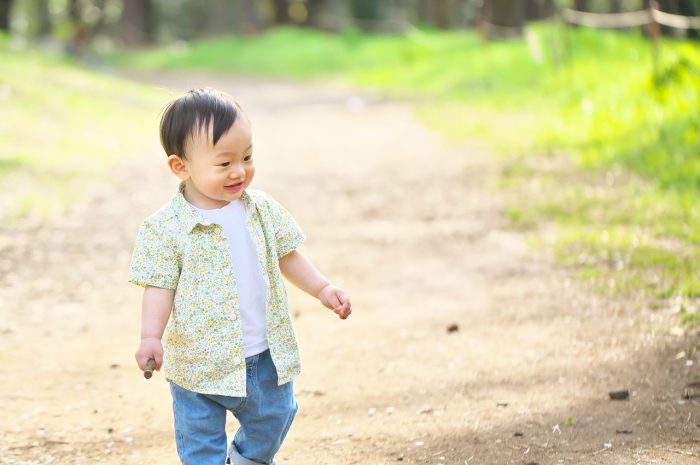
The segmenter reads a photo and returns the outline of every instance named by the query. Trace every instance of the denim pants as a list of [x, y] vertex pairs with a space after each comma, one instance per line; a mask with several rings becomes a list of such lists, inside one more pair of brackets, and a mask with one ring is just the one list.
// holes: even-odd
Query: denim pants
[[[173, 405], [177, 451], [183, 465], [223, 465], [229, 462], [234, 465], [274, 464], [274, 457], [281, 445], [290, 427], [298, 408], [294, 395], [292, 381], [278, 387], [277, 373], [268, 350], [259, 354], [246, 358], [247, 377], [246, 382], [246, 397], [235, 397], [194, 393], [170, 382]], [[231, 411], [240, 424], [231, 444], [227, 444], [225, 428], [227, 410]]]

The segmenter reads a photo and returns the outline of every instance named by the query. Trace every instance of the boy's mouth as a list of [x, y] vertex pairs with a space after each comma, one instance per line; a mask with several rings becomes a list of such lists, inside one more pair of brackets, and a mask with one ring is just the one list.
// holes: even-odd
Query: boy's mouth
[[243, 182], [238, 182], [240, 183], [237, 183], [229, 185], [225, 185], [224, 188], [226, 191], [230, 191], [235, 192], [239, 190], [243, 187]]

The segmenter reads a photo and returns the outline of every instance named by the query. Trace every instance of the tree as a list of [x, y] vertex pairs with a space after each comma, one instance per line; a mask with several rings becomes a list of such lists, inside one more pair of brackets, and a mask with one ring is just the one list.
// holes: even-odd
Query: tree
[[432, 19], [432, 23], [439, 28], [449, 28], [449, 13], [448, 11], [449, 7], [448, 3], [451, 3], [447, 0], [435, 0], [430, 2], [429, 1], [430, 11], [430, 15]]
[[197, 0], [199, 1], [189, 1], [187, 11], [192, 37], [197, 37], [214, 36], [231, 33], [236, 29], [236, 8], [238, 2], [233, 2], [229, 0]]
[[574, 0], [574, 9], [581, 11], [588, 11], [588, 1], [586, 0]]
[[327, 5], [328, 1], [326, 0], [308, 0], [306, 3], [308, 14], [307, 18], [303, 25], [313, 27], [322, 27], [321, 20], [322, 14]]
[[48, 0], [33, 0], [34, 13], [36, 17], [36, 28], [35, 35], [39, 38], [45, 38], [51, 36], [53, 29], [53, 24], [52, 22], [48, 4]]
[[286, 24], [290, 23], [289, 9], [289, 5], [287, 0], [272, 0], [273, 14], [273, 20], [275, 24]]
[[242, 33], [256, 33], [260, 27], [260, 15], [258, 9], [258, 3], [254, 0], [242, 0], [240, 7], [240, 11], [239, 15], [240, 19], [240, 23], [239, 28]]
[[482, 17], [485, 21], [482, 26], [484, 34], [488, 37], [508, 37], [520, 35], [525, 24], [524, 2], [513, 2], [509, 0], [484, 0], [483, 3]]
[[450, 13], [453, 7], [454, 0], [419, 0], [417, 6], [417, 11], [419, 22], [442, 28], [449, 28], [451, 21], [451, 17]]
[[525, 0], [525, 10], [524, 12], [526, 20], [534, 20], [548, 18], [554, 14], [555, 10], [554, 0]]
[[9, 32], [10, 28], [10, 15], [12, 4], [12, 0], [0, 0], [0, 31], [4, 31]]
[[349, 4], [351, 13], [357, 24], [361, 29], [369, 31], [375, 29], [376, 22], [380, 17], [380, 9], [379, 2], [375, 0], [350, 0]]
[[[121, 34], [123, 42], [128, 46], [134, 46], [152, 42], [155, 38], [156, 14], [152, 0], [124, 0], [121, 21]], [[76, 0], [71, 0], [72, 2], [76, 2]]]

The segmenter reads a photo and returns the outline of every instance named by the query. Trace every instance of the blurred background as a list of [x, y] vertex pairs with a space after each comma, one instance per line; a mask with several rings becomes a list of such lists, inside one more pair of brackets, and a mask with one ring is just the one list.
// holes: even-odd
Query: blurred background
[[[116, 47], [162, 44], [235, 34], [254, 34], [280, 26], [296, 26], [338, 33], [351, 28], [378, 33], [406, 33], [416, 26], [446, 30], [478, 28], [490, 29], [488, 36], [519, 36], [527, 23], [560, 16], [564, 7], [583, 12], [608, 13], [636, 12], [652, 7], [652, 0], [532, 0], [510, 1], [488, 0], [261, 0], [206, 0], [202, 1], [126, 0], [4, 0], [0, 7], [0, 28], [13, 34], [16, 40], [33, 41], [62, 41], [76, 49], [93, 48], [100, 50], [112, 50]], [[685, 16], [697, 16], [697, 0], [661, 0], [654, 4], [660, 11]], [[675, 37], [697, 37], [697, 29], [663, 27], [663, 34]], [[625, 17], [621, 15], [619, 25], [624, 24]]]
[[[5, 219], [47, 214], [61, 209], [75, 192], [75, 180], [99, 176], [113, 157], [113, 148], [98, 136], [108, 130], [133, 134], [119, 147], [122, 154], [139, 152], [138, 144], [152, 140], [152, 115], [164, 98], [151, 88], [105, 78], [107, 74], [155, 71], [194, 71], [337, 81], [411, 101], [419, 118], [438, 132], [452, 139], [479, 137], [509, 158], [501, 183], [511, 189], [534, 189], [526, 203], [510, 203], [506, 213], [516, 226], [526, 228], [552, 220], [569, 232], [558, 236], [556, 247], [589, 271], [596, 278], [624, 262], [665, 269], [662, 277], [655, 273], [629, 278], [665, 295], [696, 295], [698, 282], [687, 273], [691, 263], [682, 254], [670, 253], [655, 237], [670, 237], [690, 247], [687, 252], [695, 260], [700, 233], [696, 203], [700, 187], [699, 118], [700, 54], [698, 50], [698, 0], [619, 0], [615, 1], [495, 0], [205, 0], [201, 1], [117, 0], [4, 0], [0, 2], [0, 109], [0, 179], [10, 196], [0, 197], [0, 213]], [[542, 185], [556, 185], [563, 176], [537, 167], [543, 163], [536, 156], [565, 159], [584, 173], [601, 172], [613, 183], [618, 171], [641, 185], [613, 194], [565, 182], [554, 197], [539, 194]], [[38, 196], [25, 186], [39, 178], [53, 194]], [[609, 224], [607, 240], [586, 228], [591, 224]], [[48, 146], [61, 167], [48, 169], [43, 155]], [[653, 256], [641, 254], [640, 237], [645, 237]], [[113, 100], [97, 100], [92, 96], [113, 93]], [[129, 110], [128, 120], [114, 116]]]
[[[165, 168], [157, 134], [160, 113], [168, 100], [193, 85], [213, 85], [233, 92], [251, 114], [256, 133], [256, 186], [278, 195], [308, 230], [310, 254], [352, 294], [358, 310], [342, 328], [317, 315], [318, 306], [291, 292], [292, 311], [307, 354], [299, 392], [305, 413], [280, 463], [379, 463], [399, 461], [502, 464], [505, 452], [514, 463], [567, 457], [573, 463], [623, 463], [639, 450], [661, 463], [693, 464], [697, 460], [698, 400], [690, 383], [700, 386], [698, 367], [700, 315], [700, 0], [0, 0], [0, 371], [9, 373], [0, 392], [13, 405], [0, 420], [0, 463], [50, 463], [92, 463], [111, 453], [109, 464], [176, 463], [163, 384], [143, 384], [130, 359], [138, 333], [138, 292], [124, 282], [134, 235], [141, 220], [172, 196], [174, 179]], [[609, 405], [607, 391], [632, 385], [634, 403]], [[156, 405], [146, 426], [138, 401]], [[352, 348], [338, 358], [336, 344]]]

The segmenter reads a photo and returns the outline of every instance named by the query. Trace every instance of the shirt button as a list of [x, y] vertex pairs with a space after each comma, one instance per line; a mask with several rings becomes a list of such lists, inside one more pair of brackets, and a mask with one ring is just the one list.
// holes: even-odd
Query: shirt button
[[238, 318], [238, 313], [236, 312], [230, 314], [230, 318], [232, 321], [236, 321]]

